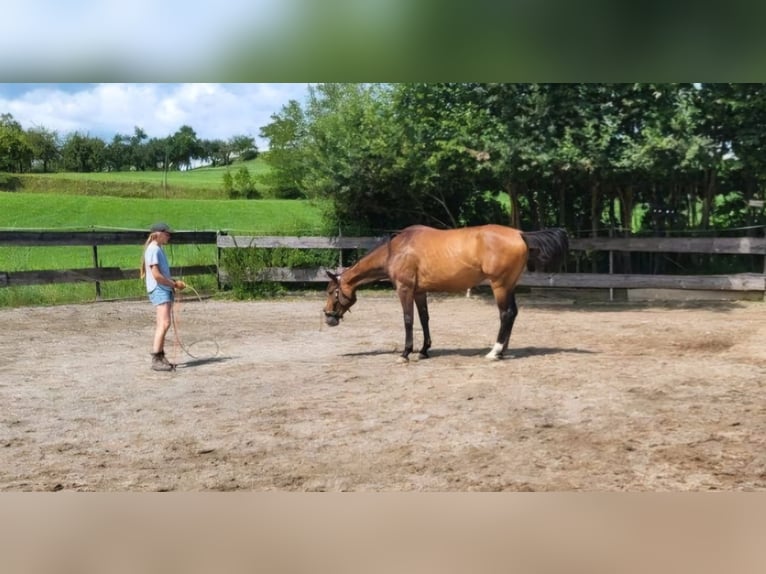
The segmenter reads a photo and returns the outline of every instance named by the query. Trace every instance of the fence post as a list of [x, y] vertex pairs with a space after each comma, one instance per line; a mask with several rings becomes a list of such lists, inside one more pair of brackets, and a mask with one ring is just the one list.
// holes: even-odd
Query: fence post
[[[97, 245], [94, 243], [92, 247], [94, 266], [95, 270], [99, 268]], [[100, 281], [96, 280], [95, 284], [96, 288], [96, 299], [99, 300], [102, 298]]]
[[221, 256], [222, 250], [219, 244], [218, 238], [222, 235], [221, 230], [216, 230], [216, 272], [217, 288], [220, 292], [222, 288], [221, 277]]
[[[609, 274], [612, 275], [614, 272], [614, 252], [610, 249], [608, 253]], [[609, 301], [612, 302], [614, 301], [614, 288], [610, 287], [609, 290]], [[609, 233], [609, 237], [612, 238], [614, 234], [613, 231], [613, 222], [610, 221]]]

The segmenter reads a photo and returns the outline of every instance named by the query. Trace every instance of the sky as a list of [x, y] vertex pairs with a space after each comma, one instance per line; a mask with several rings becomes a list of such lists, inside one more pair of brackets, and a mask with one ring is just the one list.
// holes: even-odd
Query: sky
[[762, 34], [766, 3], [732, 0], [701, 10], [689, 10], [679, 3], [546, 0], [480, 0], [447, 3], [437, 0], [228, 0], [191, 3], [184, 0], [68, 0], [3, 0], [0, 40], [0, 81], [207, 81], [228, 82], [259, 81], [302, 82], [483, 81], [763, 81], [763, 57], [766, 52], [766, 34]]
[[57, 132], [61, 138], [75, 131], [109, 141], [117, 134], [132, 135], [136, 126], [142, 128], [149, 138], [161, 138], [173, 134], [183, 125], [191, 126], [200, 139], [228, 139], [236, 134], [254, 137], [259, 150], [268, 150], [268, 141], [259, 137], [260, 128], [272, 122], [271, 115], [278, 113], [291, 99], [303, 103], [308, 94], [308, 83], [248, 83], [244, 84], [206, 83], [0, 83], [0, 114], [8, 113], [26, 129], [37, 126]]

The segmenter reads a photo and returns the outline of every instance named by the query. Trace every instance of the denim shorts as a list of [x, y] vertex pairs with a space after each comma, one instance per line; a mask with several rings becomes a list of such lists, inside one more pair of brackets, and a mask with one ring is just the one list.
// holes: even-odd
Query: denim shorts
[[169, 303], [173, 302], [174, 298], [174, 294], [172, 290], [168, 290], [158, 286], [148, 294], [149, 299], [153, 305], [157, 306], [162, 304]]

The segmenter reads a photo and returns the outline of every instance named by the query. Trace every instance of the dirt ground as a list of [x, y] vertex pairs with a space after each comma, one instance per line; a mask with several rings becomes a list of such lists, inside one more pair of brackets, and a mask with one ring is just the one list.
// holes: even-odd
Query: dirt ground
[[[185, 301], [179, 309], [179, 337], [192, 356], [170, 341], [167, 354], [181, 363], [175, 373], [156, 373], [149, 370], [154, 313], [148, 302], [106, 302], [55, 307], [0, 310], [0, 490], [157, 491], [253, 490], [326, 491], [666, 491], [763, 490], [766, 484], [766, 302], [728, 302], [688, 304], [591, 304], [521, 297], [509, 357], [494, 363], [484, 358], [496, 335], [498, 320], [493, 301], [485, 296], [431, 296], [432, 358], [399, 365], [397, 358], [403, 344], [402, 312], [393, 294], [361, 291], [357, 303], [338, 328], [322, 326], [319, 295], [255, 302]], [[416, 328], [416, 349], [422, 333]]]

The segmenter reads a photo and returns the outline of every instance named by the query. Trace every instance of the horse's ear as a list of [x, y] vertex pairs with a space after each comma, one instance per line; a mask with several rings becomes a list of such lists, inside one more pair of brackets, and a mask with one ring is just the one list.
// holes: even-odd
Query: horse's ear
[[330, 280], [338, 282], [338, 275], [334, 274], [328, 270], [325, 270], [327, 275], [328, 276]]

